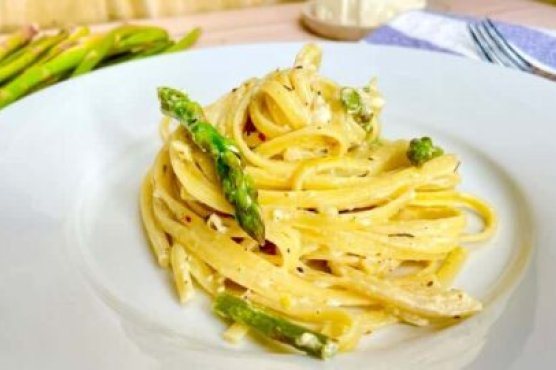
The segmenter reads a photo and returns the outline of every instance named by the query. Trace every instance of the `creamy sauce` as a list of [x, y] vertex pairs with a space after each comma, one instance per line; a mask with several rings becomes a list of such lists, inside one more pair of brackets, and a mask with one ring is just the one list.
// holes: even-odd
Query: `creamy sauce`
[[315, 95], [313, 103], [312, 119], [313, 123], [320, 124], [326, 124], [330, 122], [332, 115], [330, 107], [321, 95]]

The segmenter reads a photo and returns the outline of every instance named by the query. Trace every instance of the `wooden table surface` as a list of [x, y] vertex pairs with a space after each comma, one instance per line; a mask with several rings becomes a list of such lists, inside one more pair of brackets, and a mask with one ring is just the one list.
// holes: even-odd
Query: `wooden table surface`
[[[202, 47], [231, 44], [271, 41], [302, 41], [320, 39], [305, 29], [300, 23], [300, 14], [303, 3], [259, 7], [239, 10], [222, 11], [179, 17], [144, 21], [153, 24], [158, 24], [168, 29], [172, 34], [181, 35], [187, 30], [195, 26], [202, 26], [204, 33], [197, 46]], [[505, 21], [526, 25], [556, 29], [556, 6], [533, 0], [430, 0], [431, 8], [471, 16], [486, 16]], [[104, 29], [112, 24], [96, 26], [97, 29]]]

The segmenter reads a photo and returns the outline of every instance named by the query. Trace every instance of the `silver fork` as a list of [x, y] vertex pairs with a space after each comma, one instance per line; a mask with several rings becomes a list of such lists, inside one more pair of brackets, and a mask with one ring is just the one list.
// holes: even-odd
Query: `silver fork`
[[527, 72], [555, 81], [556, 81], [556, 74], [553, 73], [533, 63], [522, 56], [523, 52], [507, 41], [490, 19], [477, 22], [469, 23], [468, 28], [474, 43], [482, 59], [497, 64]]

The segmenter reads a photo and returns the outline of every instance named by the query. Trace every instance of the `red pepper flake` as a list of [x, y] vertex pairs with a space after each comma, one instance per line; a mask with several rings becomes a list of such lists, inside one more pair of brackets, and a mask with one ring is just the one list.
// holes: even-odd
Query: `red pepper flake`
[[233, 237], [231, 238], [235, 243], [240, 244], [243, 240], [245, 238], [240, 237]]
[[259, 245], [259, 250], [263, 253], [270, 255], [276, 255], [277, 253], [277, 247], [274, 243], [267, 241], [266, 241], [264, 245], [260, 246]]
[[248, 119], [244, 127], [244, 132], [247, 134], [249, 134], [256, 131], [256, 129], [253, 123], [250, 119]]
[[192, 221], [191, 217], [187, 215], [184, 217], [184, 222], [189, 223]]
[[266, 137], [263, 133], [259, 133], [258, 136], [259, 140], [264, 141], [266, 141]]

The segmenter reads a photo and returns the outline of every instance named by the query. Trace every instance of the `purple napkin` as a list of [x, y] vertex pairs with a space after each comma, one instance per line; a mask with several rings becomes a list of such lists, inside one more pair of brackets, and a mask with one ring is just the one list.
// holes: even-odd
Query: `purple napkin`
[[[475, 20], [475, 19], [425, 11], [411, 11], [398, 16], [386, 25], [379, 28], [366, 37], [365, 41], [370, 43], [402, 46], [456, 54], [475, 59], [480, 59], [467, 28], [467, 23]], [[524, 56], [556, 72], [556, 31], [514, 25], [502, 22], [495, 22], [496, 26], [509, 42], [521, 49], [525, 53]]]

